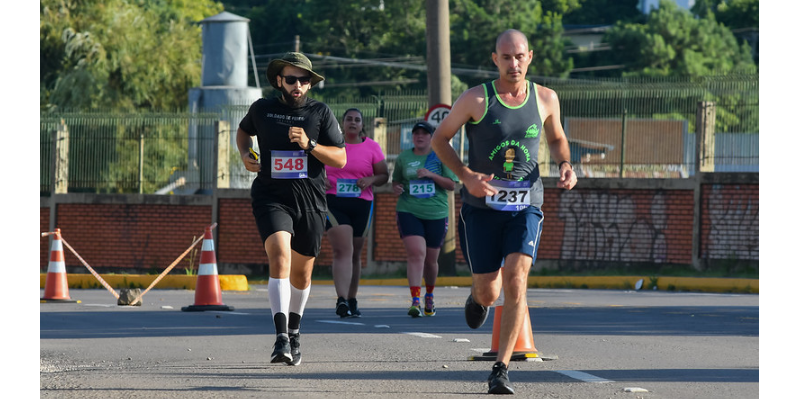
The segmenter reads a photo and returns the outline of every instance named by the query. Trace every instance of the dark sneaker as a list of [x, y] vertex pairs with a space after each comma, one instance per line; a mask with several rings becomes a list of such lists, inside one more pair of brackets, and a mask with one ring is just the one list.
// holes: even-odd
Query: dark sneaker
[[514, 394], [515, 392], [509, 380], [507, 366], [501, 362], [497, 362], [493, 365], [491, 374], [488, 378], [489, 394]]
[[434, 316], [436, 313], [433, 294], [429, 293], [424, 295], [425, 300], [424, 315], [427, 316]]
[[284, 336], [278, 336], [275, 343], [273, 352], [271, 356], [271, 363], [289, 363], [289, 364], [293, 361], [289, 339]]
[[357, 305], [357, 299], [355, 298], [350, 298], [347, 300], [350, 313], [352, 317], [361, 317], [361, 313]]
[[290, 342], [290, 352], [292, 356], [292, 361], [287, 364], [291, 365], [296, 366], [300, 365], [301, 361], [301, 354], [299, 350], [300, 344], [299, 339], [300, 341], [300, 334], [298, 333], [296, 334], [289, 334]]
[[343, 318], [350, 316], [351, 316], [350, 310], [347, 302], [343, 297], [339, 297], [337, 301], [336, 308], [336, 314]]
[[476, 329], [480, 327], [484, 324], [487, 319], [489, 312], [489, 308], [478, 304], [474, 301], [471, 294], [470, 294], [466, 301], [465, 306], [465, 316], [467, 325], [472, 329]]

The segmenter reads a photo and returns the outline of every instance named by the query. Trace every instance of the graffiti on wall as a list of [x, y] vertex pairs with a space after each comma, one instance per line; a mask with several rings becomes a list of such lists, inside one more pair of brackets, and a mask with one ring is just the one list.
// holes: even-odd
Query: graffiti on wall
[[561, 258], [572, 260], [619, 261], [640, 261], [661, 263], [666, 261], [667, 251], [666, 239], [664, 233], [667, 223], [665, 196], [661, 193], [654, 193], [645, 213], [640, 211], [640, 206], [632, 195], [611, 193], [604, 191], [570, 191], [562, 194], [558, 208], [558, 217], [565, 222]]
[[738, 185], [731, 191], [729, 185], [714, 185], [706, 195], [707, 213], [709, 221], [706, 251], [702, 256], [706, 258], [725, 259], [729, 258], [759, 260], [759, 203], [756, 191], [742, 190]]

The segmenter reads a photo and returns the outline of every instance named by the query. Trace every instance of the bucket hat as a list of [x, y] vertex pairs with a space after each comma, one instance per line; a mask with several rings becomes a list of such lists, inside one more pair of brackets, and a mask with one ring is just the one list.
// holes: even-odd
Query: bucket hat
[[278, 89], [276, 78], [285, 66], [289, 65], [306, 70], [311, 74], [311, 87], [324, 80], [324, 77], [316, 73], [312, 69], [312, 63], [304, 54], [297, 52], [288, 52], [280, 58], [271, 61], [268, 65], [266, 74], [269, 82], [274, 88]]

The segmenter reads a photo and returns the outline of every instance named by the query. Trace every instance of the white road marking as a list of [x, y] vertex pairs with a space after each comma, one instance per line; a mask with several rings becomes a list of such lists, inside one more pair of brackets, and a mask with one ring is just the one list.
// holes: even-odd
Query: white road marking
[[584, 382], [595, 383], [609, 383], [614, 381], [602, 378], [583, 372], [571, 370], [553, 370], [553, 371]]
[[403, 332], [403, 334], [405, 334], [423, 338], [441, 338], [443, 337], [427, 333], [413, 332]]
[[333, 324], [353, 325], [357, 325], [361, 326], [365, 325], [364, 323], [350, 322], [341, 321], [333, 320], [316, 320], [319, 322]]

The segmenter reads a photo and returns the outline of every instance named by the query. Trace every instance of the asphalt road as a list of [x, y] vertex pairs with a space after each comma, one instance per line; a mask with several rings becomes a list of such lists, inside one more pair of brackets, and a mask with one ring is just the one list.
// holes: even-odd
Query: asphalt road
[[[297, 367], [268, 363], [275, 337], [265, 286], [253, 286], [249, 292], [224, 291], [221, 299], [235, 310], [227, 312], [183, 312], [180, 308], [194, 303], [194, 292], [182, 290], [151, 290], [140, 307], [116, 306], [116, 300], [106, 289], [70, 290], [70, 296], [82, 303], [40, 303], [40, 355], [39, 392], [41, 398], [379, 398], [384, 399], [485, 397], [491, 361], [469, 360], [491, 349], [493, 310], [485, 326], [477, 330], [468, 329], [463, 318], [463, 304], [469, 288], [436, 287], [437, 316], [413, 319], [405, 314], [410, 301], [407, 287], [363, 286], [358, 300], [364, 317], [342, 319], [334, 314], [335, 292], [331, 285], [314, 285], [301, 327], [303, 363]], [[535, 348], [549, 361], [512, 361], [509, 375], [519, 397], [552, 398], [758, 398], [759, 381], [759, 295], [682, 293], [655, 291], [529, 289], [528, 294]]]

